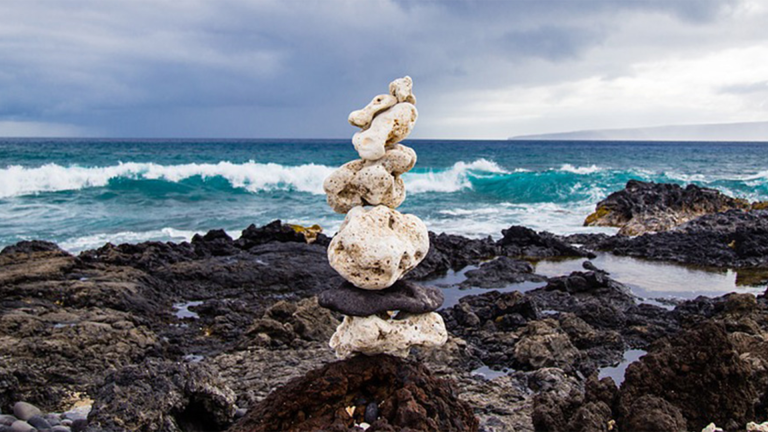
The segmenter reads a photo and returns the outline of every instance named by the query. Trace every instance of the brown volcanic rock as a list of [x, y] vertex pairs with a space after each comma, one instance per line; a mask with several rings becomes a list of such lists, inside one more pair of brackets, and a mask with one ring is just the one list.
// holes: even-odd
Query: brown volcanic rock
[[754, 376], [749, 363], [742, 358], [729, 339], [725, 327], [710, 321], [682, 333], [668, 340], [660, 340], [651, 347], [648, 354], [629, 366], [621, 390], [619, 408], [624, 417], [620, 430], [631, 430], [638, 422], [637, 413], [667, 412], [671, 423], [680, 424], [675, 418], [679, 417], [669, 406], [676, 407], [685, 419], [690, 430], [700, 430], [712, 421], [730, 430], [745, 424], [755, 418], [755, 406], [759, 396], [753, 383]]
[[727, 196], [714, 189], [704, 188], [691, 184], [684, 188], [676, 184], [645, 182], [630, 179], [624, 189], [611, 194], [596, 205], [596, 211], [588, 216], [584, 222], [584, 226], [611, 226], [621, 228], [619, 234], [636, 235], [654, 231], [659, 232], [667, 230], [703, 215], [734, 209], [749, 209], [751, 205], [747, 201]]
[[231, 428], [230, 432], [334, 430], [339, 431], [353, 430], [355, 423], [363, 423], [366, 408], [372, 404], [377, 404], [378, 416], [367, 431], [478, 431], [478, 422], [470, 406], [459, 400], [450, 381], [436, 378], [422, 365], [387, 355], [375, 356], [359, 356], [329, 364], [291, 381], [271, 394], [267, 398], [251, 408], [243, 419]]

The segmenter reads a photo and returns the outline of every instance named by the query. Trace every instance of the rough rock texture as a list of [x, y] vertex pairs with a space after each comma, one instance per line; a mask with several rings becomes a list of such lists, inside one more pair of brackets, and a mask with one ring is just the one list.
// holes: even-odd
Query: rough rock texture
[[420, 314], [435, 311], [443, 304], [444, 296], [439, 288], [423, 286], [413, 282], [400, 280], [392, 286], [383, 290], [362, 290], [347, 282], [342, 283], [339, 287], [322, 292], [318, 297], [319, 305], [345, 315], [358, 316], [368, 316], [396, 310], [412, 314]]
[[503, 256], [494, 260], [482, 264], [479, 269], [467, 271], [465, 274], [468, 279], [460, 284], [464, 287], [497, 288], [501, 288], [511, 284], [521, 283], [526, 281], [539, 282], [546, 281], [546, 277], [539, 275], [533, 273], [534, 269], [532, 264], [528, 261], [512, 259], [508, 257]]
[[405, 278], [416, 280], [423, 280], [441, 275], [452, 269], [459, 270], [468, 265], [492, 258], [500, 254], [500, 249], [490, 237], [481, 240], [471, 239], [460, 236], [442, 233], [438, 235], [429, 231], [429, 238], [430, 248], [426, 256], [419, 266], [407, 274]]
[[376, 402], [378, 407], [378, 417], [371, 425], [368, 431], [478, 431], [478, 423], [470, 407], [458, 399], [455, 391], [447, 381], [435, 378], [424, 366], [388, 356], [358, 356], [347, 360], [332, 363], [320, 369], [312, 370], [304, 376], [293, 380], [250, 409], [247, 415], [231, 428], [231, 432], [331, 430], [342, 431], [354, 430], [354, 425], [363, 422], [366, 408], [370, 402]]
[[415, 216], [402, 214], [385, 206], [378, 206], [373, 208], [355, 207], [348, 213], [337, 234], [332, 240], [328, 248], [328, 259], [332, 267], [346, 280], [363, 289], [383, 289], [389, 287], [406, 273], [415, 267], [423, 260], [429, 249], [428, 233], [422, 221]]
[[349, 115], [348, 120], [351, 125], [366, 129], [369, 127], [374, 116], [383, 111], [395, 105], [399, 101], [394, 95], [379, 95], [374, 97], [368, 105], [362, 109], [354, 111]]
[[503, 237], [496, 243], [501, 249], [502, 254], [513, 257], [530, 258], [534, 259], [539, 258], [562, 257], [593, 257], [594, 255], [587, 251], [569, 244], [560, 239], [551, 233], [545, 232], [538, 233], [528, 228], [520, 226], [513, 226], [505, 230], [502, 230]]
[[397, 101], [401, 103], [406, 102], [416, 105], [416, 99], [412, 92], [413, 80], [408, 76], [403, 77], [395, 80], [389, 84], [389, 90], [391, 95], [396, 97]]
[[630, 238], [621, 236], [606, 238], [594, 245], [598, 249], [607, 250], [616, 254], [655, 260], [660, 260], [705, 266], [740, 268], [768, 268], [768, 210], [758, 210], [747, 212], [736, 210], [703, 216], [680, 226], [670, 231]]
[[596, 205], [596, 211], [588, 216], [585, 221], [584, 226], [609, 226], [621, 228], [619, 233], [623, 235], [637, 235], [649, 232], [658, 232], [665, 231], [702, 215], [720, 212], [732, 209], [749, 209], [750, 205], [746, 200], [732, 198], [714, 189], [704, 188], [691, 184], [684, 188], [676, 184], [645, 182], [630, 179], [624, 189], [611, 194]]
[[109, 430], [128, 430], [199, 431], [213, 431], [225, 429], [234, 420], [235, 410], [235, 394], [202, 364], [182, 364], [174, 362], [146, 361], [140, 364], [128, 366], [105, 377], [105, 384], [98, 391], [88, 420], [91, 427]]
[[324, 189], [326, 193], [328, 203], [336, 213], [346, 213], [355, 206], [372, 205], [383, 205], [395, 209], [402, 203], [406, 196], [404, 184], [400, 175], [410, 170], [416, 163], [416, 153], [408, 147], [396, 144], [387, 150], [382, 158], [375, 161], [355, 160], [347, 163], [332, 173], [324, 182]]
[[444, 344], [447, 339], [447, 332], [442, 317], [436, 313], [425, 313], [427, 314], [408, 315], [404, 317], [399, 316], [394, 319], [383, 319], [376, 315], [364, 317], [345, 316], [343, 321], [331, 338], [330, 345], [336, 352], [337, 357], [344, 358], [357, 353], [362, 353], [367, 355], [390, 354], [402, 357], [408, 357], [411, 346], [419, 346], [432, 347]]
[[238, 348], [263, 345], [268, 346], [280, 347], [286, 345], [301, 346], [310, 341], [327, 341], [331, 336], [340, 322], [325, 308], [318, 305], [317, 298], [313, 297], [296, 302], [279, 301], [268, 308], [260, 318], [255, 319], [244, 335], [245, 339], [240, 341]]
[[[150, 356], [181, 360], [185, 355], [214, 355], [241, 343], [246, 331], [270, 305], [280, 300], [293, 301], [310, 297], [343, 281], [327, 263], [326, 252], [327, 238], [320, 233], [315, 243], [307, 244], [303, 235], [277, 221], [261, 228], [250, 227], [235, 241], [218, 229], [181, 244], [153, 242], [115, 246], [111, 244], [73, 256], [46, 242], [23, 242], [5, 248], [0, 254], [0, 409], [6, 409], [19, 399], [28, 401], [47, 411], [62, 411], [70, 406], [73, 394], [84, 393], [100, 383], [106, 372], [142, 362]], [[177, 318], [174, 305], [195, 300], [201, 304], [190, 308], [199, 318]], [[323, 335], [326, 339], [333, 331], [335, 324]]]
[[418, 112], [413, 104], [405, 102], [400, 103], [377, 115], [373, 120], [369, 128], [354, 135], [352, 141], [361, 159], [372, 161], [382, 158], [385, 154], [386, 147], [393, 145], [407, 138], [414, 126], [418, 116]]
[[[711, 323], [706, 323], [668, 340], [660, 340], [657, 345], [650, 348], [648, 354], [628, 367], [622, 388], [620, 406], [625, 422], [633, 421], [636, 412], [646, 412], [651, 408], [641, 403], [641, 398], [651, 396], [664, 400], [680, 410], [690, 429], [700, 430], [712, 421], [729, 430], [744, 425], [755, 418], [755, 404], [759, 398], [753, 383], [749, 364], [735, 350], [723, 326]], [[664, 404], [651, 399], [653, 409], [669, 411]], [[622, 425], [622, 429], [631, 430], [628, 425]]]

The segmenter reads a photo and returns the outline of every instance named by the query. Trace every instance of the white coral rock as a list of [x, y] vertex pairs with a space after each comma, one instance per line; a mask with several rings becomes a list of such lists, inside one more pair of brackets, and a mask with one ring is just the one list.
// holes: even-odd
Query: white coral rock
[[379, 113], [397, 104], [398, 100], [394, 95], [378, 95], [365, 107], [362, 109], [354, 111], [349, 115], [348, 120], [351, 125], [366, 129], [369, 127], [374, 117]]
[[361, 158], [367, 160], [377, 160], [381, 158], [385, 155], [386, 146], [395, 144], [406, 138], [410, 133], [413, 128], [418, 117], [418, 113], [414, 105], [410, 103], [399, 103], [377, 115], [373, 120], [369, 128], [354, 135], [352, 141]]
[[327, 201], [334, 211], [341, 213], [346, 213], [354, 207], [364, 205], [384, 205], [391, 208], [397, 208], [405, 198], [405, 188], [402, 180], [399, 176], [408, 171], [416, 164], [416, 154], [411, 148], [398, 144], [387, 150], [384, 157], [375, 161], [356, 160], [347, 163], [332, 173], [324, 182], [324, 187], [327, 197]]
[[400, 319], [383, 319], [376, 315], [365, 317], [346, 316], [330, 339], [330, 347], [335, 350], [337, 357], [345, 358], [357, 353], [369, 355], [384, 354], [390, 354], [402, 357], [407, 357], [412, 346], [421, 346], [434, 347], [443, 345], [447, 340], [447, 333], [443, 319], [438, 313], [432, 313], [413, 315]]
[[328, 247], [328, 258], [331, 266], [345, 279], [361, 289], [378, 290], [389, 287], [406, 273], [416, 267], [425, 257], [429, 248], [429, 240], [427, 228], [418, 217], [404, 214], [382, 205], [373, 208], [355, 207], [351, 209]]
[[416, 99], [412, 92], [413, 80], [408, 76], [403, 77], [395, 80], [389, 84], [389, 88], [390, 94], [396, 98], [398, 102], [407, 102], [416, 105]]

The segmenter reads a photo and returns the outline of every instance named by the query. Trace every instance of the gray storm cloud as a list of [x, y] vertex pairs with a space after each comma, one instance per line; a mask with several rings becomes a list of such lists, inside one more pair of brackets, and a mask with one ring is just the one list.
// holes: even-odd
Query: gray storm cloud
[[[768, 61], [759, 58], [768, 36], [763, 24], [768, 13], [760, 1], [537, 1], [262, 1], [106, 2], [73, 0], [66, 2], [2, 2], [0, 12], [5, 21], [0, 34], [0, 135], [46, 133], [127, 137], [349, 137], [352, 131], [345, 121], [348, 112], [368, 102], [362, 96], [384, 91], [390, 79], [407, 74], [414, 78], [422, 114], [416, 138], [504, 138], [512, 135], [600, 127], [637, 127], [671, 122], [746, 121], [766, 118], [753, 92], [724, 91], [760, 83], [759, 74], [768, 69]], [[726, 61], [745, 64], [722, 65], [721, 77], [710, 66]], [[692, 68], [706, 68], [691, 80]], [[694, 92], [686, 104], [679, 95]], [[733, 72], [748, 67], [753, 73]], [[702, 103], [720, 107], [702, 109]]]

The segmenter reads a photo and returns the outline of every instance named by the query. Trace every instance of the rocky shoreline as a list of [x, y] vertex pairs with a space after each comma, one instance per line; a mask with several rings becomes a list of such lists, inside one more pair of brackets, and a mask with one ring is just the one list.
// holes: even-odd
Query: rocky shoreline
[[[747, 423], [768, 421], [768, 297], [739, 294], [682, 301], [673, 308], [638, 302], [627, 286], [587, 261], [596, 250], [653, 260], [760, 271], [768, 268], [768, 212], [761, 210], [730, 210], [700, 216], [667, 231], [636, 236], [581, 235], [564, 237], [511, 226], [498, 241], [430, 233], [430, 249], [423, 262], [405, 278], [425, 284], [448, 271], [476, 265], [458, 285], [488, 288], [482, 294], [464, 296], [457, 304], [439, 311], [449, 331], [448, 344], [438, 348], [414, 348], [415, 358], [432, 372], [426, 373], [415, 363], [404, 366], [432, 391], [454, 392], [473, 409], [481, 431], [576, 431], [701, 430], [711, 422], [728, 431], [745, 430]], [[29, 402], [45, 413], [66, 413], [73, 405], [92, 406], [86, 420], [56, 427], [62, 432], [77, 430], [249, 430], [236, 420], [254, 410], [269, 411], [269, 394], [276, 388], [335, 361], [327, 342], [342, 316], [319, 306], [316, 295], [343, 282], [325, 258], [330, 239], [319, 233], [309, 244], [303, 232], [277, 221], [262, 227], [248, 226], [237, 240], [217, 230], [179, 244], [154, 242], [106, 246], [73, 256], [49, 242], [19, 242], [0, 253], [0, 431], [11, 430], [14, 403]], [[451, 418], [449, 406], [429, 405], [426, 399], [402, 397], [376, 409], [390, 409], [404, 419], [428, 416], [437, 422]], [[566, 257], [585, 259], [584, 270], [549, 278], [535, 273], [529, 261]], [[620, 387], [610, 378], [599, 379], [599, 369], [617, 364], [629, 348], [648, 352], [629, 366]], [[492, 290], [524, 281], [536, 281], [540, 287], [523, 292], [501, 292]], [[478, 375], [477, 370], [504, 371], [491, 378]], [[353, 369], [334, 372], [355, 376]], [[432, 427], [412, 422], [415, 429]], [[441, 379], [454, 382], [444, 388]]]

